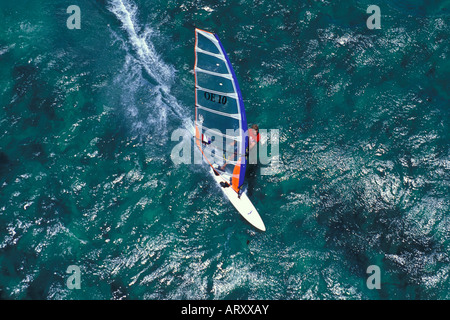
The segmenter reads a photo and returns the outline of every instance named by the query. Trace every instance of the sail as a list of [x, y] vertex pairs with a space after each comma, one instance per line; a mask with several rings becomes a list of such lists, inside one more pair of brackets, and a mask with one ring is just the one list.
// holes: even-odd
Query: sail
[[247, 123], [243, 101], [237, 79], [227, 55], [217, 35], [200, 29], [195, 29], [195, 64], [194, 68], [195, 78], [195, 134], [196, 144], [202, 152], [204, 158], [226, 182], [232, 186], [233, 190], [239, 193], [244, 181], [247, 159], [246, 155], [248, 148]]

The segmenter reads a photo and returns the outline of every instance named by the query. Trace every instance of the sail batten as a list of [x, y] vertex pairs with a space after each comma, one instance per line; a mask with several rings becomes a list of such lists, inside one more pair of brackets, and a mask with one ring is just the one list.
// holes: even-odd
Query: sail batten
[[216, 54], [206, 50], [204, 50], [198, 47], [196, 47], [197, 52], [203, 53], [220, 59], [223, 60], [225, 60], [224, 57], [219, 54]]
[[195, 70], [196, 72], [200, 72], [205, 73], [219, 77], [222, 77], [228, 79], [232, 79], [231, 75], [227, 74], [220, 73], [206, 70], [202, 69], [198, 67], [196, 67]]
[[240, 115], [238, 114], [231, 114], [227, 113], [212, 109], [205, 107], [199, 104], [196, 105], [196, 106], [201, 109], [206, 111], [220, 115], [227, 117], [233, 118], [235, 119], [239, 119]]
[[220, 165], [221, 170], [217, 170], [224, 180], [231, 185], [233, 190], [239, 193], [244, 181], [247, 159], [246, 155], [248, 148], [247, 125], [243, 100], [237, 80], [229, 59], [217, 35], [200, 29], [195, 29], [195, 64], [194, 68], [195, 80], [195, 120], [197, 145], [208, 163], [214, 168], [215, 164]]

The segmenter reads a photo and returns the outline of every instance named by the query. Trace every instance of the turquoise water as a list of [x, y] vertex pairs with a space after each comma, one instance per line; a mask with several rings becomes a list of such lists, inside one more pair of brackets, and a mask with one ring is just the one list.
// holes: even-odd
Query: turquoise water
[[[68, 1], [17, 1], [1, 3], [0, 56], [0, 260], [0, 299], [450, 299], [449, 109], [450, 91], [450, 1], [444, 1], [219, 1], [164, 2], [132, 0], [76, 1], [81, 11], [81, 30], [66, 28]], [[260, 174], [267, 165], [252, 165], [248, 173], [248, 195], [258, 209], [268, 230], [261, 234], [246, 223], [223, 196], [203, 165], [175, 165], [169, 155], [177, 142], [170, 141], [173, 130], [192, 127], [193, 111], [194, 27], [217, 32], [231, 59], [243, 94], [249, 123], [258, 123], [261, 128], [280, 130], [280, 163], [271, 176]], [[373, 3], [381, 8], [381, 30], [368, 30], [366, 8]], [[81, 271], [81, 289], [70, 289], [66, 286], [68, 265], [78, 265]], [[369, 289], [366, 284], [370, 264], [380, 267], [381, 289]]]

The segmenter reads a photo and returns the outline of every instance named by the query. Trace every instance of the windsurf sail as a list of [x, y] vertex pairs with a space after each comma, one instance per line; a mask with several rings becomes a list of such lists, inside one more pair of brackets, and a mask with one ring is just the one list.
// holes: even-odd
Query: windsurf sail
[[236, 76], [229, 59], [217, 35], [200, 29], [195, 29], [195, 64], [194, 68], [195, 78], [195, 134], [196, 144], [201, 151], [204, 158], [233, 190], [239, 194], [243, 185], [247, 163], [248, 145], [247, 124], [243, 100]]

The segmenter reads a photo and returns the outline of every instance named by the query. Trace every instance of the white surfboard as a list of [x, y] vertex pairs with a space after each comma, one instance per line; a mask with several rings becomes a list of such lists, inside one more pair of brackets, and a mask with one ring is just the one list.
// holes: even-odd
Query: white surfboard
[[262, 231], [267, 231], [264, 223], [257, 210], [249, 199], [245, 193], [241, 193], [240, 198], [238, 195], [231, 187], [228, 183], [224, 182], [223, 178], [218, 174], [215, 173], [214, 169], [211, 168], [211, 171], [215, 180], [218, 184], [221, 189], [233, 205], [241, 215], [247, 221], [256, 228]]

